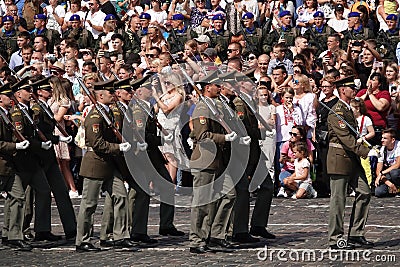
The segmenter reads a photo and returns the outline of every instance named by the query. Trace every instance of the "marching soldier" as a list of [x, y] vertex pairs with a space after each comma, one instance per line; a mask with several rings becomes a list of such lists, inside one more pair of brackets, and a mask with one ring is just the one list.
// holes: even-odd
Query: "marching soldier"
[[295, 38], [300, 35], [298, 29], [291, 27], [292, 13], [291, 15], [290, 11], [284, 10], [279, 13], [279, 18], [280, 24], [279, 22], [280, 27], [272, 31], [266, 38], [266, 47], [263, 52], [268, 55], [272, 52], [274, 45], [281, 42], [285, 43], [286, 47], [290, 47], [295, 45]]
[[396, 49], [397, 45], [400, 41], [400, 33], [398, 27], [397, 29], [397, 24], [398, 16], [394, 14], [389, 14], [386, 18], [386, 25], [387, 23], [389, 29], [386, 32], [382, 30], [378, 32], [377, 41], [377, 49], [385, 60], [393, 61], [396, 57]]
[[[80, 175], [84, 177], [82, 197], [78, 218], [76, 245], [76, 250], [82, 252], [98, 251], [101, 249], [94, 246], [90, 241], [90, 232], [92, 224], [92, 217], [97, 206], [98, 197], [101, 189], [103, 188], [111, 198], [114, 204], [114, 218], [113, 229], [114, 247], [133, 249], [134, 245], [129, 240], [129, 235], [127, 227], [127, 205], [126, 201], [127, 197], [126, 190], [121, 179], [115, 178], [114, 174], [119, 171], [115, 160], [120, 160], [121, 152], [126, 152], [130, 150], [131, 144], [127, 142], [120, 143], [112, 129], [106, 122], [105, 115], [114, 124], [114, 118], [110, 106], [113, 102], [113, 81], [94, 83], [94, 92], [97, 103], [96, 107], [90, 111], [85, 120], [85, 139], [87, 147], [87, 152], [83, 157], [80, 171]], [[102, 112], [97, 109], [98, 107]]]
[[[367, 180], [360, 161], [360, 157], [366, 157], [377, 153], [357, 141], [356, 131], [349, 128], [357, 129], [357, 124], [350, 105], [350, 100], [354, 98], [356, 90], [354, 82], [354, 76], [350, 76], [336, 81], [340, 99], [333, 107], [328, 117], [328, 126], [329, 146], [327, 158], [327, 172], [330, 176], [331, 182], [331, 194], [328, 231], [329, 245], [331, 249], [353, 249], [354, 245], [361, 246], [365, 248], [371, 248], [374, 244], [364, 238], [365, 231], [364, 230], [367, 220], [371, 195]], [[344, 246], [339, 242], [344, 236], [344, 217], [347, 189], [349, 183], [356, 193], [349, 224], [349, 236], [348, 243]]]
[[319, 56], [323, 51], [327, 50], [327, 41], [329, 36], [335, 32], [331, 27], [324, 23], [325, 17], [323, 12], [319, 11], [318, 11], [313, 14], [314, 20], [314, 27], [310, 28], [304, 33], [304, 37], [308, 40], [309, 40], [309, 44], [317, 49], [316, 54], [316, 56]]
[[30, 144], [28, 140], [19, 140], [13, 143], [13, 132], [12, 125], [7, 125], [6, 120], [11, 121], [9, 110], [11, 107], [11, 101], [10, 96], [12, 92], [8, 83], [0, 87], [0, 108], [1, 110], [0, 127], [0, 190], [7, 192], [7, 198], [5, 202], [4, 209], [5, 218], [3, 231], [2, 232], [2, 244], [25, 251], [29, 251], [33, 249], [29, 244], [24, 241], [22, 230], [25, 199], [24, 190], [20, 176], [16, 172], [16, 167], [13, 161], [14, 152], [26, 150]]
[[[183, 236], [184, 232], [177, 230], [173, 223], [174, 217], [174, 185], [171, 177], [165, 166], [165, 159], [158, 147], [162, 145], [162, 139], [157, 134], [157, 121], [150, 116], [155, 116], [154, 107], [149, 103], [153, 93], [153, 89], [148, 75], [140, 79], [136, 80], [131, 84], [134, 91], [135, 89], [137, 98], [133, 110], [133, 118], [134, 124], [138, 132], [144, 139], [145, 143], [138, 143], [139, 150], [144, 150], [148, 153], [137, 153], [138, 162], [138, 168], [133, 168], [133, 175], [140, 188], [149, 194], [148, 186], [151, 180], [160, 193], [160, 224], [159, 235]], [[151, 243], [158, 242], [150, 238], [147, 234], [148, 211], [149, 197], [144, 198], [141, 192], [140, 198], [130, 199], [133, 207], [131, 239], [136, 242]], [[172, 135], [162, 136], [165, 142], [169, 142]]]
[[[68, 189], [66, 185], [56, 158], [55, 150], [53, 148], [36, 154], [37, 157], [45, 175], [56, 202], [61, 221], [64, 229], [66, 239], [71, 241], [75, 239], [76, 235], [76, 218], [70, 197], [69, 196]], [[51, 140], [52, 144], [57, 144], [60, 142], [70, 143], [72, 140], [72, 136], [58, 136], [54, 135], [55, 123], [54, 115], [47, 103], [52, 95], [52, 88], [49, 83], [50, 76], [31, 84], [33, 91], [38, 97], [38, 101], [32, 107], [33, 117], [37, 119], [37, 124], [48, 140]], [[46, 237], [42, 237], [36, 233], [35, 240], [39, 241], [46, 240]], [[48, 115], [40, 106], [43, 106], [51, 113]], [[54, 118], [49, 118], [50, 114]], [[50, 209], [47, 213], [51, 213]]]
[[218, 57], [223, 61], [227, 60], [227, 51], [232, 35], [229, 31], [230, 30], [224, 30], [225, 19], [223, 15], [221, 14], [216, 14], [212, 19], [214, 28], [213, 30], [207, 33], [207, 34], [210, 38], [211, 45], [209, 46], [214, 48], [217, 52]]
[[31, 35], [31, 37], [32, 43], [36, 36], [41, 35], [46, 37], [49, 41], [48, 46], [48, 50], [50, 53], [54, 53], [54, 46], [59, 44], [61, 40], [60, 39], [60, 35], [58, 31], [51, 29], [47, 29], [46, 27], [47, 19], [46, 15], [42, 14], [36, 14], [34, 17], [34, 22], [35, 28]]
[[344, 31], [343, 34], [344, 36], [342, 42], [342, 49], [347, 49], [349, 41], [352, 40], [365, 40], [372, 39], [376, 38], [374, 33], [371, 29], [363, 27], [361, 22], [360, 13], [356, 12], [350, 12], [348, 15], [348, 30]]
[[51, 201], [50, 188], [45, 174], [40, 164], [40, 159], [38, 159], [37, 154], [40, 154], [52, 148], [52, 142], [42, 139], [39, 134], [40, 130], [35, 124], [39, 121], [37, 117], [33, 116], [34, 112], [30, 107], [31, 91], [31, 87], [28, 83], [28, 78], [25, 78], [12, 86], [13, 93], [14, 93], [13, 99], [17, 104], [10, 111], [12, 121], [17, 130], [31, 143], [27, 150], [22, 152], [18, 151], [15, 157], [15, 161], [18, 173], [22, 180], [24, 188], [28, 185], [35, 191], [35, 223], [34, 227], [35, 233], [35, 240], [40, 241], [44, 240], [51, 241], [56, 241], [62, 238], [51, 233]]
[[221, 90], [218, 77], [216, 71], [199, 81], [203, 86], [203, 99], [197, 103], [192, 116], [193, 124], [193, 131], [192, 131], [194, 147], [191, 159], [191, 168], [194, 176], [193, 185], [193, 200], [191, 214], [191, 225], [189, 238], [190, 242], [190, 253], [204, 254], [208, 251], [207, 240], [210, 236], [209, 242], [209, 246], [228, 251], [232, 248], [231, 244], [225, 240], [226, 228], [221, 229], [212, 226], [221, 225], [223, 228], [227, 223], [229, 219], [222, 215], [230, 216], [231, 205], [224, 205], [225, 202], [220, 202], [216, 196], [219, 193], [216, 188], [217, 181], [221, 180], [224, 166], [224, 147], [225, 143], [234, 141], [237, 137], [236, 132], [227, 133], [213, 113], [211, 112], [210, 107], [216, 110], [220, 115], [222, 108], [215, 100], [219, 95]]
[[172, 16], [171, 25], [172, 23], [172, 29], [169, 35], [167, 40], [170, 46], [170, 52], [172, 53], [176, 53], [184, 50], [184, 46], [187, 41], [198, 37], [198, 34], [190, 28], [186, 26], [184, 26], [184, 16], [181, 14], [176, 14]]
[[8, 60], [14, 52], [18, 51], [17, 38], [19, 34], [19, 32], [14, 29], [14, 20], [13, 16], [6, 16], [2, 18], [3, 25], [3, 29], [5, 30], [0, 32], [0, 38], [1, 38], [3, 42], [4, 48], [7, 52], [8, 56]]
[[85, 28], [82, 27], [82, 24], [80, 16], [76, 14], [73, 14], [69, 19], [71, 27], [67, 30], [65, 31], [63, 35], [64, 39], [66, 38], [70, 38], [76, 40], [79, 46], [79, 49], [83, 49], [93, 47], [95, 43], [92, 33]]

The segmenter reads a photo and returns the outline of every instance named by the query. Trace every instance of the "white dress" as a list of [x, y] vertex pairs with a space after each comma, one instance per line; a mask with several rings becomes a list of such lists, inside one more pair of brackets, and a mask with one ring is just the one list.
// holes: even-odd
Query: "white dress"
[[[182, 128], [182, 124], [180, 118], [184, 105], [185, 104], [180, 104], [167, 115], [160, 109], [157, 117], [160, 123], [164, 129], [173, 134], [174, 139], [171, 143], [166, 142], [160, 147], [161, 153], [170, 153], [174, 155], [177, 161], [179, 168], [185, 169], [189, 169], [189, 160], [184, 150], [182, 143], [182, 138], [180, 132]], [[167, 105], [176, 97], [178, 96], [178, 94], [166, 100], [163, 100], [163, 104]]]

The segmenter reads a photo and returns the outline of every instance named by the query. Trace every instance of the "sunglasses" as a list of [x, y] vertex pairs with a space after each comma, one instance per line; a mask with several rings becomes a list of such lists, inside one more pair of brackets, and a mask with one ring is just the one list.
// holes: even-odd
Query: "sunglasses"
[[237, 51], [237, 49], [227, 49], [228, 54], [229, 53], [232, 53], [233, 51]]
[[92, 3], [87, 4], [90, 6], [91, 6], [95, 5]]
[[362, 52], [358, 50], [351, 50], [351, 53], [355, 53], [360, 54]]
[[294, 137], [297, 137], [299, 135], [297, 133], [289, 132], [290, 135]]
[[257, 58], [255, 56], [252, 56], [248, 57], [248, 60], [255, 60]]
[[320, 86], [321, 89], [327, 88], [331, 88], [333, 86]]
[[146, 57], [150, 58], [154, 58], [157, 56], [154, 54], [146, 54]]

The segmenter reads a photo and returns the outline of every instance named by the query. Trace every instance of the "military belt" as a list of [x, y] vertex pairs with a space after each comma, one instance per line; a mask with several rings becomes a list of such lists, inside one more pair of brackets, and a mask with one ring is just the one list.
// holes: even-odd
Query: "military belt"
[[337, 148], [344, 149], [342, 145], [341, 144], [333, 143], [329, 143], [329, 147], [333, 147]]

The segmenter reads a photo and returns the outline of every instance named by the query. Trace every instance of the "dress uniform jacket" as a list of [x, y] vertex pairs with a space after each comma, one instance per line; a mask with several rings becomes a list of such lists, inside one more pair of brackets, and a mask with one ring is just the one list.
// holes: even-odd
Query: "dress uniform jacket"
[[85, 132], [86, 146], [91, 148], [83, 157], [81, 166], [80, 175], [85, 177], [101, 179], [112, 178], [114, 170], [116, 167], [113, 161], [113, 157], [120, 155], [119, 144], [111, 128], [108, 126], [103, 118], [99, 113], [96, 108], [93, 108], [86, 117], [84, 125], [85, 125]]
[[8, 127], [3, 120], [4, 119], [0, 119], [0, 176], [10, 176], [15, 175], [15, 166], [13, 162], [13, 156], [15, 155], [16, 151], [16, 146], [14, 142], [12, 142], [13, 136], [12, 130], [8, 128]]
[[[191, 159], [191, 168], [198, 169], [220, 170], [223, 166], [223, 147], [225, 143], [225, 131], [221, 125], [217, 121], [217, 120], [203, 101], [200, 101], [196, 106], [192, 115], [194, 128], [192, 133], [194, 136], [194, 147]], [[211, 99], [207, 99], [211, 105], [217, 105]]]
[[[355, 166], [360, 166], [360, 162], [359, 157], [366, 157], [370, 149], [361, 144], [356, 143], [356, 134], [349, 130], [348, 126], [334, 114], [331, 112], [328, 117], [329, 141], [329, 148], [327, 158], [327, 174], [346, 175], [354, 174]], [[351, 125], [355, 129], [357, 129], [357, 123], [351, 109], [344, 102], [339, 100], [333, 108], [333, 110]]]

